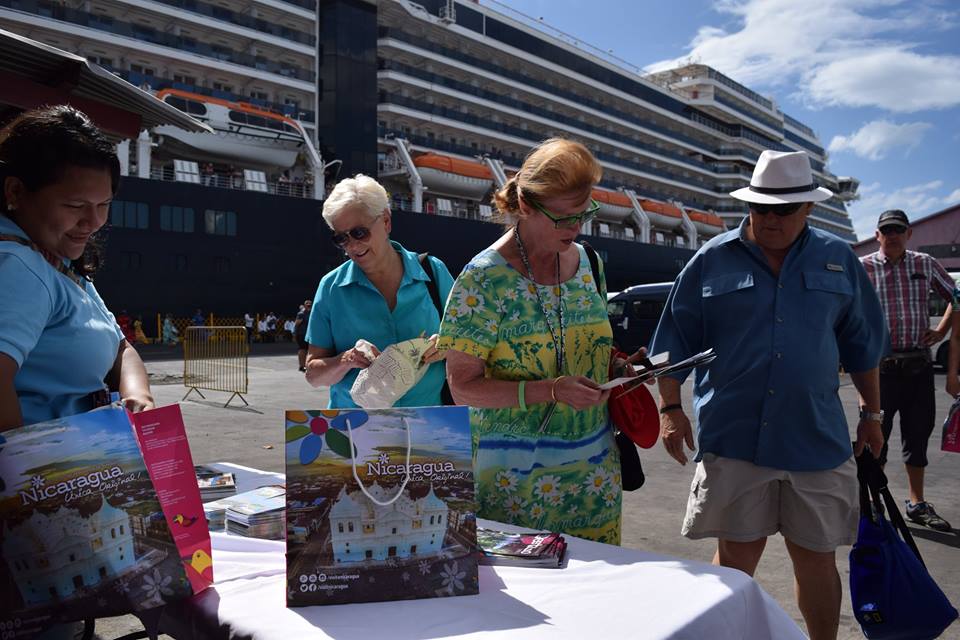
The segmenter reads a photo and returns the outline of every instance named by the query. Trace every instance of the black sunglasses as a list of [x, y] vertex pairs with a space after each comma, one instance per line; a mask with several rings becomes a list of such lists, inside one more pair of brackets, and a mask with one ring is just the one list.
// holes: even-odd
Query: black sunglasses
[[764, 204], [750, 203], [749, 207], [751, 211], [760, 215], [764, 215], [771, 213], [779, 217], [785, 217], [793, 214], [799, 210], [803, 203]]
[[880, 233], [885, 236], [894, 235], [899, 235], [904, 233], [907, 231], [907, 227], [898, 225], [888, 225], [890, 226], [885, 226], [879, 229]]
[[[332, 242], [338, 247], [342, 247], [346, 245], [350, 239], [362, 241], [368, 238], [371, 234], [370, 228], [365, 226], [357, 226], [347, 231], [333, 234], [331, 238]], [[376, 221], [381, 216], [378, 216], [373, 220]]]

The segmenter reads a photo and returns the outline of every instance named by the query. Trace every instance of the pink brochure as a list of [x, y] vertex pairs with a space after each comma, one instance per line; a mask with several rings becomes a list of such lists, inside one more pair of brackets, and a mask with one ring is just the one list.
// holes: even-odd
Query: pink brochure
[[213, 576], [210, 536], [201, 500], [192, 459], [179, 405], [174, 404], [164, 407], [129, 415], [147, 468], [194, 593], [199, 593], [212, 584]]

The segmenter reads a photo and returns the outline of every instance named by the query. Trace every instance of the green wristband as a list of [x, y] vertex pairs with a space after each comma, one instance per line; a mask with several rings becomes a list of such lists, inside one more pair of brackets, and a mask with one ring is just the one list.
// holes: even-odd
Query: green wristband
[[523, 380], [519, 382], [518, 389], [518, 405], [521, 411], [527, 411], [527, 407], [525, 401], [525, 382], [527, 382]]

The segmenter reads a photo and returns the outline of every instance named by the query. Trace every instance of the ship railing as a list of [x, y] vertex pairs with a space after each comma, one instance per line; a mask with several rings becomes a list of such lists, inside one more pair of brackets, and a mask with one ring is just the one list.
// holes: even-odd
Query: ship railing
[[[267, 193], [274, 195], [303, 198], [311, 198], [312, 185], [304, 182], [288, 181], [270, 181], [258, 183], [258, 188], [246, 188], [242, 170], [232, 174], [226, 174], [221, 172], [207, 173], [201, 173], [198, 184], [204, 186]], [[177, 182], [173, 166], [169, 167], [151, 167], [150, 179], [171, 182]]]

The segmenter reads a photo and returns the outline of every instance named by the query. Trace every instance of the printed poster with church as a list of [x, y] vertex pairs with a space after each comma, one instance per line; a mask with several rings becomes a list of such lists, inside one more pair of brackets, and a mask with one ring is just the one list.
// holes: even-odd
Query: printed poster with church
[[[213, 580], [210, 566], [195, 567], [204, 574], [189, 575], [199, 555], [209, 559], [209, 536], [202, 521], [180, 518], [181, 525], [171, 525], [158, 499], [159, 482], [168, 484], [175, 466], [184, 466], [194, 478], [188, 452], [176, 452], [186, 463], [170, 466], [162, 475], [155, 470], [152, 479], [140, 448], [151, 449], [149, 458], [156, 460], [176, 437], [155, 438], [152, 432], [182, 435], [183, 427], [177, 406], [137, 414], [134, 420], [141, 439], [139, 445], [129, 413], [116, 406], [66, 418], [27, 426], [0, 433], [0, 630], [3, 638], [27, 638], [56, 623], [130, 613], [142, 613], [192, 595]], [[195, 483], [185, 491], [165, 489], [181, 512], [191, 504], [194, 492], [199, 509], [199, 491]], [[190, 549], [192, 557], [184, 558], [178, 544], [182, 535], [173, 529], [189, 525], [197, 544]]]
[[470, 595], [478, 593], [475, 508], [469, 419], [467, 407], [322, 410], [286, 411], [287, 543], [287, 605], [298, 606]]

